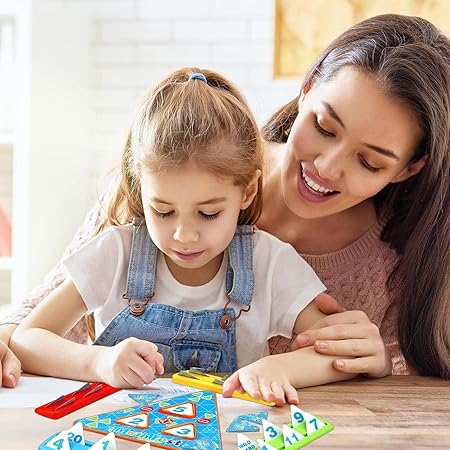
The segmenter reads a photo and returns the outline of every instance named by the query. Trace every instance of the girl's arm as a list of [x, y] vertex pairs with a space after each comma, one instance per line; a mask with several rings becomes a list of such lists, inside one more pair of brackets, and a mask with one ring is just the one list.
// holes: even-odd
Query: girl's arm
[[20, 360], [24, 371], [43, 375], [87, 381], [102, 381], [118, 387], [139, 387], [153, 380], [155, 373], [162, 373], [162, 358], [154, 344], [132, 338], [125, 340], [113, 347], [92, 346], [75, 343], [62, 337], [88, 311], [84, 302], [72, 281], [67, 280], [58, 287], [25, 318], [11, 337], [10, 347]]
[[[224, 397], [230, 396], [236, 390], [244, 390], [254, 397], [263, 399], [267, 401], [274, 401], [278, 406], [286, 402], [298, 404], [298, 396], [295, 389], [350, 379], [357, 375], [340, 372], [334, 369], [332, 362], [336, 357], [317, 353], [313, 347], [307, 347], [288, 353], [267, 356], [239, 370], [227, 379], [223, 388]], [[294, 333], [298, 334], [309, 328], [319, 320], [325, 316], [312, 301], [298, 316], [294, 328]]]
[[38, 374], [55, 376], [65, 378], [77, 378], [77, 374], [84, 374], [87, 379], [95, 381], [96, 375], [92, 363], [98, 355], [98, 348], [86, 346], [68, 341], [62, 337], [86, 312], [86, 306], [73, 283], [66, 280], [46, 297], [44, 301], [38, 304], [21, 323], [11, 337], [10, 346], [12, 350], [20, 360], [24, 371]]

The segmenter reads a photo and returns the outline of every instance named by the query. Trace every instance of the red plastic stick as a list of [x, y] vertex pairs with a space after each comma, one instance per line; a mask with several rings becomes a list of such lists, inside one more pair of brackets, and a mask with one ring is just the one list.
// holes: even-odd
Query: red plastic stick
[[52, 419], [57, 419], [65, 416], [70, 413], [101, 399], [118, 391], [122, 390], [103, 383], [87, 383], [79, 389], [38, 407], [35, 410], [36, 413]]

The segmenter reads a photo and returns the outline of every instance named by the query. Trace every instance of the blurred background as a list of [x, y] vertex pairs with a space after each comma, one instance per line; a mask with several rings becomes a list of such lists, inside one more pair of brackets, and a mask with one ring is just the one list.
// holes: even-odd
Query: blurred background
[[51, 0], [0, 0], [0, 305], [20, 301], [32, 287], [40, 283], [59, 258], [86, 214], [107, 182], [107, 172], [118, 163], [125, 136], [139, 98], [160, 79], [176, 68], [188, 65], [217, 70], [235, 82], [246, 96], [260, 124], [278, 107], [296, 95], [305, 71], [318, 53], [335, 36], [352, 24], [366, 17], [383, 12], [398, 12], [425, 16], [443, 29], [450, 24], [450, 7], [445, 0], [380, 0], [376, 2], [362, 0]]

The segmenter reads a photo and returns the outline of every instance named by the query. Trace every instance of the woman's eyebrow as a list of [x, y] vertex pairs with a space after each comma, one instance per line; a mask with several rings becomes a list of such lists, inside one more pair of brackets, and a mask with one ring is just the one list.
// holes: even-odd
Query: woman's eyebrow
[[327, 111], [330, 115], [334, 119], [341, 125], [341, 127], [345, 129], [345, 126], [342, 120], [330, 104], [324, 101], [321, 102], [326, 109]]
[[[362, 144], [367, 147], [383, 155], [394, 159], [398, 161], [400, 158], [391, 150], [383, 148], [378, 146], [363, 142]], [[344, 130], [345, 126], [342, 120], [331, 105], [323, 100], [322, 102], [323, 106], [324, 106], [331, 117], [335, 120], [341, 125]]]
[[383, 155], [394, 159], [398, 161], [401, 159], [391, 150], [383, 148], [367, 143], [363, 143], [363, 145]]

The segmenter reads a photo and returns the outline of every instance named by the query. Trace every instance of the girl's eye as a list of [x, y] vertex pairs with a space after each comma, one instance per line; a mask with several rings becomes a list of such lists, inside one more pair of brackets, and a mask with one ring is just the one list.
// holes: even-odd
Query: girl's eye
[[379, 167], [375, 167], [368, 163], [368, 162], [364, 157], [360, 155], [359, 158], [361, 165], [368, 170], [372, 172], [377, 172], [381, 169]]
[[208, 214], [201, 212], [200, 211], [200, 215], [205, 219], [208, 220], [212, 220], [217, 219], [220, 213], [219, 212], [212, 214]]
[[174, 212], [173, 210], [168, 212], [160, 212], [155, 209], [153, 209], [153, 210], [156, 215], [157, 216], [164, 219], [174, 214]]
[[318, 121], [317, 116], [315, 116], [314, 121], [314, 126], [319, 133], [326, 137], [335, 137], [335, 134], [331, 132], [328, 131], [322, 127], [320, 125]]

